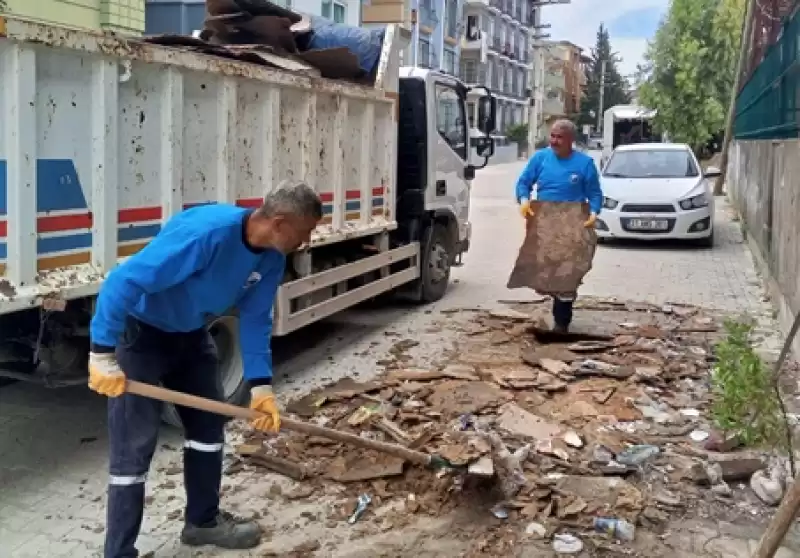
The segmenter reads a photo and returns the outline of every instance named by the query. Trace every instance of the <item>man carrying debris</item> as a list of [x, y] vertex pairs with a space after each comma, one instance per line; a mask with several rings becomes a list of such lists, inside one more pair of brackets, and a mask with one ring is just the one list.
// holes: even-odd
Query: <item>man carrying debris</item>
[[[109, 397], [110, 472], [105, 549], [105, 558], [137, 557], [135, 544], [143, 518], [145, 480], [156, 446], [161, 413], [160, 402], [125, 392], [127, 378], [217, 400], [224, 399], [215, 347], [205, 327], [208, 318], [238, 307], [243, 373], [251, 388], [251, 407], [265, 415], [252, 423], [257, 430], [277, 433], [281, 421], [272, 388], [270, 340], [273, 300], [284, 273], [286, 255], [308, 241], [323, 212], [318, 194], [304, 183], [284, 183], [266, 196], [260, 209], [249, 210], [226, 204], [206, 205], [186, 210], [171, 218], [148, 245], [113, 271], [102, 285], [90, 329], [89, 388]], [[187, 497], [182, 542], [190, 546], [213, 545], [228, 549], [250, 549], [259, 543], [262, 534], [256, 522], [244, 522], [219, 509], [225, 420], [218, 415], [178, 406], [178, 411], [185, 430], [184, 474]]]
[[[550, 147], [536, 152], [529, 161], [519, 177], [516, 186], [516, 197], [522, 216], [527, 219], [535, 214], [530, 200], [535, 199], [542, 202], [570, 202], [583, 203], [588, 202], [590, 215], [583, 225], [588, 228], [593, 228], [603, 203], [603, 196], [600, 186], [598, 173], [594, 161], [589, 155], [572, 150], [577, 131], [574, 124], [568, 120], [558, 120], [552, 126], [550, 136]], [[572, 319], [574, 296], [554, 296], [552, 309], [555, 331], [567, 332]]]

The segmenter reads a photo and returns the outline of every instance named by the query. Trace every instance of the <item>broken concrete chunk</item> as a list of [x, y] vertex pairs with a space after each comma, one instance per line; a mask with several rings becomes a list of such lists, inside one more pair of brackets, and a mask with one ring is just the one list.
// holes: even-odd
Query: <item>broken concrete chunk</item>
[[490, 317], [497, 319], [511, 321], [526, 321], [531, 320], [532, 316], [531, 315], [516, 311], [512, 309], [496, 309], [498, 310], [493, 310], [489, 313]]
[[496, 387], [488, 383], [480, 381], [469, 382], [451, 381], [445, 381], [436, 386], [433, 392], [428, 398], [428, 404], [447, 418], [452, 418], [463, 414], [476, 413], [491, 405], [495, 405], [506, 401], [511, 396]]
[[[709, 464], [709, 466], [718, 466], [719, 474], [725, 482], [732, 482], [748, 480], [755, 472], [766, 468], [766, 463], [759, 457], [754, 457], [751, 455], [734, 453], [732, 454], [717, 454], [710, 456], [712, 460]], [[708, 467], [702, 464], [696, 463], [690, 468], [689, 475], [697, 484], [707, 486], [714, 484], [714, 479], [709, 474]]]
[[374, 460], [366, 459], [355, 460], [352, 462], [346, 462], [343, 458], [339, 458], [331, 464], [329, 474], [335, 480], [342, 483], [357, 482], [388, 477], [402, 475], [404, 467], [404, 460], [393, 457], [382, 457]]
[[563, 436], [564, 441], [570, 446], [575, 448], [579, 448], [583, 447], [584, 443], [580, 435], [574, 431], [567, 431]]
[[566, 362], [558, 360], [547, 358], [541, 358], [538, 365], [548, 372], [555, 375], [559, 375], [570, 372], [571, 368]]
[[538, 440], [544, 440], [556, 437], [563, 429], [559, 426], [551, 423], [542, 418], [531, 413], [512, 403], [509, 403], [501, 407], [496, 423], [497, 427], [510, 433], [528, 437]]
[[479, 476], [488, 477], [494, 476], [494, 464], [492, 458], [489, 456], [484, 456], [468, 466], [468, 474]]

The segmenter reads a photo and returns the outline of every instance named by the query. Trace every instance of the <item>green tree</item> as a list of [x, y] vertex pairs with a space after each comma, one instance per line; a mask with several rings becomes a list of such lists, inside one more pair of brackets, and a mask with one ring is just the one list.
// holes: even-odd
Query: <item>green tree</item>
[[[610, 107], [620, 104], [626, 104], [630, 102], [629, 85], [627, 81], [620, 73], [618, 69], [620, 58], [612, 49], [608, 31], [602, 23], [598, 29], [595, 46], [591, 51], [590, 59], [586, 66], [586, 84], [580, 106], [580, 112], [576, 117], [578, 125], [590, 124], [594, 125], [597, 121], [597, 114]], [[604, 95], [602, 111], [600, 105], [600, 91], [604, 64], [605, 64]]]
[[686, 143], [697, 149], [723, 128], [734, 77], [746, 0], [672, 0], [669, 10], [648, 47], [644, 63], [638, 67], [644, 78], [639, 94], [643, 104], [657, 111], [656, 122], [658, 128], [668, 133], [674, 141]]

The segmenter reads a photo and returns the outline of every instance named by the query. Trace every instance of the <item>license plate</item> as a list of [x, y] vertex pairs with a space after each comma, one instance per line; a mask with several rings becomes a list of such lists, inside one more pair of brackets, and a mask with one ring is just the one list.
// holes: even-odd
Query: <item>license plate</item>
[[668, 220], [648, 219], [631, 219], [629, 222], [629, 228], [640, 230], [650, 230], [659, 231], [668, 229]]

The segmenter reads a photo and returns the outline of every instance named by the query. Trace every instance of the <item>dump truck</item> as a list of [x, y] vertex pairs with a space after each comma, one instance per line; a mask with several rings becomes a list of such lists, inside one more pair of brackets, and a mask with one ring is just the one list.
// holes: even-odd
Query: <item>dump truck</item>
[[[273, 62], [260, 64], [109, 35], [59, 27], [10, 17], [0, 18], [0, 122], [0, 376], [55, 387], [85, 382], [88, 353], [88, 328], [96, 295], [107, 273], [148, 243], [172, 215], [199, 204], [227, 203], [256, 208], [266, 192], [285, 179], [303, 180], [315, 188], [323, 203], [324, 216], [309, 242], [288, 257], [286, 273], [274, 304], [273, 335], [281, 336], [380, 295], [398, 292], [426, 304], [444, 296], [452, 267], [469, 248], [471, 232], [469, 218], [471, 181], [495, 150], [488, 132], [494, 128], [496, 102], [487, 89], [479, 92], [480, 128], [487, 134], [478, 147], [478, 161], [471, 161], [466, 100], [469, 88], [452, 76], [438, 71], [399, 67], [400, 53], [411, 35], [401, 26], [387, 26], [373, 85], [365, 85], [295, 72], [298, 61], [252, 52]], [[220, 355], [220, 371], [227, 401], [240, 404], [247, 397], [238, 345], [238, 318], [233, 310], [207, 323]]]

